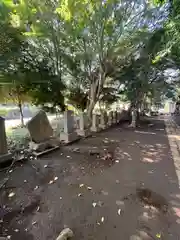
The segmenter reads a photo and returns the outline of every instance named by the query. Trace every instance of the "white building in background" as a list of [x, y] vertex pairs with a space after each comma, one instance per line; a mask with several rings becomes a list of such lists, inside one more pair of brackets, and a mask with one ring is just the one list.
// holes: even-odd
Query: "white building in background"
[[174, 113], [175, 112], [176, 104], [175, 102], [169, 102], [169, 113]]
[[168, 100], [165, 104], [165, 112], [168, 113], [174, 113], [175, 112], [176, 104], [175, 102], [169, 100], [169, 102]]

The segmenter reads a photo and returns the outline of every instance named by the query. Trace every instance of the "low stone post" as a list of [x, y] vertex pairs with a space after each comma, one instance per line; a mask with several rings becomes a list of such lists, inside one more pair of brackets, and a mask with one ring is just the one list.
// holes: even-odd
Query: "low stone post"
[[0, 163], [7, 161], [12, 159], [12, 154], [8, 152], [7, 141], [5, 129], [5, 120], [4, 118], [0, 116]]
[[108, 122], [107, 116], [107, 112], [103, 111], [101, 114], [100, 119], [100, 123], [99, 127], [102, 129], [106, 129], [107, 127], [107, 120]]
[[92, 123], [91, 130], [92, 132], [96, 132], [100, 131], [99, 124], [99, 116], [95, 114], [93, 114], [92, 119]]
[[86, 114], [82, 112], [81, 114], [80, 112], [79, 118], [80, 116], [79, 121], [79, 129], [77, 129], [77, 133], [79, 136], [86, 137], [90, 135], [91, 133], [89, 128], [88, 119]]
[[117, 111], [113, 111], [113, 124], [116, 124], [117, 122]]
[[113, 124], [113, 112], [111, 112], [113, 111], [109, 112], [108, 119], [108, 126], [112, 126]]
[[75, 129], [74, 128], [74, 120], [73, 111], [69, 110], [68, 110], [64, 112], [64, 132], [61, 132], [60, 135], [60, 140], [65, 142], [66, 143], [72, 142], [77, 140], [79, 137]]

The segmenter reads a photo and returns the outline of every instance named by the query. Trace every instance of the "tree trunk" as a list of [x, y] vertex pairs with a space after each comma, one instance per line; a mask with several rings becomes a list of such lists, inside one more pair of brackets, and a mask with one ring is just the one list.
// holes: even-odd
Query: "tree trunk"
[[22, 105], [20, 101], [18, 105], [20, 111], [20, 115], [21, 125], [23, 128], [24, 124], [24, 118], [22, 109]]
[[92, 118], [92, 113], [94, 109], [95, 105], [96, 104], [94, 100], [91, 99], [89, 105], [87, 109], [87, 114], [90, 119]]

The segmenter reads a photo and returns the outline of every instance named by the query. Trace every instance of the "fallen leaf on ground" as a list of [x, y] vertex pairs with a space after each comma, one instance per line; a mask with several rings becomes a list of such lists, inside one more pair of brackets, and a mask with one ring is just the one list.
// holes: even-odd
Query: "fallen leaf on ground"
[[121, 209], [118, 210], [118, 215], [121, 215]]
[[108, 195], [108, 192], [107, 192], [103, 190], [102, 189], [101, 193], [106, 196]]
[[161, 234], [159, 233], [155, 235], [157, 236], [156, 237], [159, 239], [161, 238]]
[[97, 203], [94, 202], [92, 203], [93, 207], [96, 207]]
[[37, 186], [33, 189], [36, 190], [40, 187]]
[[85, 184], [80, 184], [79, 186], [81, 189], [84, 185]]
[[77, 152], [80, 151], [80, 148], [75, 148], [74, 147], [73, 152]]
[[180, 209], [178, 208], [173, 208], [173, 210], [174, 210], [176, 215], [179, 217], [180, 217]]
[[16, 193], [12, 192], [10, 193], [9, 193], [8, 197], [10, 198], [16, 195], [14, 194]]
[[92, 190], [92, 187], [87, 187], [88, 190]]
[[33, 224], [31, 225], [35, 225], [37, 222], [37, 221], [35, 221], [31, 223]]
[[60, 200], [62, 200], [62, 197], [60, 197]]
[[24, 180], [24, 183], [27, 183], [27, 180]]
[[54, 176], [54, 181], [57, 181], [58, 179], [57, 175], [55, 178]]
[[82, 196], [82, 193], [80, 193], [79, 192], [78, 197]]
[[8, 234], [7, 239], [11, 239], [11, 235], [9, 235]]
[[36, 211], [38, 212], [40, 209], [40, 207], [38, 206]]
[[123, 205], [124, 203], [124, 202], [120, 200], [116, 200], [116, 205]]
[[18, 232], [19, 232], [19, 229], [16, 229], [13, 231]]
[[70, 156], [67, 156], [67, 158], [70, 158]]
[[12, 168], [10, 171], [9, 169], [9, 173], [12, 173], [13, 172]]
[[117, 163], [119, 163], [119, 160], [114, 161]]
[[53, 184], [55, 182], [52, 180], [50, 180], [48, 184]]
[[47, 168], [48, 166], [49, 165], [44, 165], [44, 168]]
[[101, 223], [97, 222], [98, 225], [101, 225], [99, 224]]
[[101, 220], [101, 222], [104, 222], [104, 217], [102, 217]]

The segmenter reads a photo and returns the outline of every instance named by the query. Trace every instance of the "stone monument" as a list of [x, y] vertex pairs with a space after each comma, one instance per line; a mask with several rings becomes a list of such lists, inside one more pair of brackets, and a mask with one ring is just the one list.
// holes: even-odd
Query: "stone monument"
[[93, 114], [92, 118], [92, 122], [91, 131], [94, 132], [99, 132], [100, 131], [99, 124], [99, 116], [97, 114]]
[[79, 121], [79, 129], [77, 129], [77, 133], [79, 136], [86, 137], [90, 136], [91, 133], [89, 127], [90, 124], [89, 123], [88, 118], [86, 114], [82, 112], [81, 114], [80, 112], [79, 118], [80, 116]]
[[78, 140], [79, 138], [79, 137], [76, 131], [75, 132], [74, 122], [75, 124], [73, 113], [73, 111], [68, 110], [64, 112], [64, 132], [61, 132], [60, 135], [60, 140], [66, 143], [72, 142]]
[[109, 112], [108, 119], [108, 126], [112, 126], [113, 122], [113, 112], [111, 112], [113, 111]]
[[50, 124], [46, 114], [43, 110], [41, 110], [27, 123], [27, 127], [29, 131], [31, 139], [31, 141], [29, 145], [31, 149], [38, 152], [42, 152], [47, 150], [48, 148], [49, 150], [49, 151], [59, 147], [60, 141], [54, 137], [53, 136], [53, 130]]
[[102, 129], [106, 129], [107, 127], [107, 123], [108, 121], [107, 116], [107, 112], [103, 111], [101, 114], [100, 119], [100, 123], [99, 127]]
[[117, 111], [113, 111], [113, 124], [116, 124], [117, 122]]

